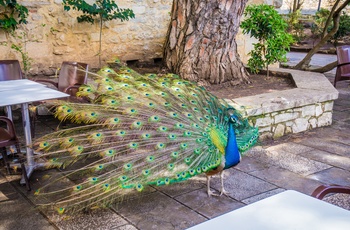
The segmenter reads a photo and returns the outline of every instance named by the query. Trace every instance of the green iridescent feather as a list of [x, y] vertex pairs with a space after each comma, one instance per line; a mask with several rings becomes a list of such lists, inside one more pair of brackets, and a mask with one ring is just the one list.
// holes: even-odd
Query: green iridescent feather
[[[218, 99], [203, 88], [191, 82], [180, 79], [177, 75], [170, 74], [164, 75], [141, 75], [127, 68], [122, 69], [118, 73], [109, 68], [103, 68], [96, 74], [91, 74], [92, 79], [91, 84], [82, 86], [78, 95], [87, 98], [91, 103], [66, 103], [58, 102], [55, 116], [61, 120], [69, 120], [80, 125], [73, 128], [65, 129], [46, 135], [37, 140], [33, 146], [35, 151], [43, 153], [39, 157], [47, 160], [47, 168], [55, 167], [67, 170], [65, 176], [50, 180], [50, 184], [37, 190], [36, 195], [44, 198], [54, 195], [47, 200], [46, 205], [53, 205], [60, 213], [96, 207], [103, 207], [119, 199], [129, 190], [143, 191], [149, 185], [166, 185], [181, 181], [216, 168], [222, 163], [226, 145], [229, 115], [226, 110], [230, 107]], [[258, 137], [258, 130], [250, 126], [247, 120], [242, 118], [238, 112], [234, 110], [236, 116], [241, 120], [236, 132], [238, 146], [241, 153], [247, 150], [254, 145]], [[50, 191], [50, 185], [63, 180], [67, 177], [79, 177], [79, 183], [61, 188], [55, 191]]]

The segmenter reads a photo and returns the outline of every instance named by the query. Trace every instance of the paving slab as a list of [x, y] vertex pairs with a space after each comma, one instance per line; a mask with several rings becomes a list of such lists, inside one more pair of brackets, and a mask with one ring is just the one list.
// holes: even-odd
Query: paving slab
[[94, 210], [87, 213], [81, 213], [69, 216], [62, 217], [57, 214], [49, 217], [56, 225], [59, 229], [66, 230], [71, 230], [94, 229], [116, 229], [128, 226], [132, 226], [133, 227], [129, 229], [136, 229], [136, 228], [129, 224], [125, 219], [118, 215], [110, 209], [105, 209], [101, 210]]
[[214, 196], [208, 197], [206, 188], [203, 189], [184, 194], [175, 198], [178, 201], [196, 211], [207, 218], [210, 219], [228, 212], [239, 208], [244, 206], [244, 204], [225, 195], [219, 196]]
[[311, 178], [310, 179], [319, 181], [324, 184], [333, 184], [346, 186], [350, 186], [350, 172], [347, 170], [342, 169], [334, 167], [333, 167], [331, 168], [330, 168], [314, 174], [312, 175], [307, 176], [307, 178]]
[[[264, 180], [262, 180], [249, 174], [240, 171], [234, 168], [229, 169], [224, 171], [224, 185], [226, 190], [229, 194], [230, 197], [239, 201], [273, 189], [277, 188], [276, 186]], [[217, 176], [211, 180], [211, 186], [217, 190], [221, 192], [221, 187], [220, 178]], [[254, 174], [256, 171], [251, 173]]]
[[135, 199], [123, 202], [113, 209], [127, 220], [138, 228], [146, 230], [151, 229], [184, 229], [202, 222], [206, 220], [206, 218], [188, 207], [169, 197], [159, 192], [155, 192], [143, 197], [140, 199]]
[[279, 152], [279, 151], [292, 153], [295, 154], [303, 154], [305, 153], [313, 150], [313, 148], [303, 145], [297, 143], [289, 142], [287, 143], [283, 143], [278, 145], [272, 146], [266, 149], [268, 151], [272, 151]]
[[[327, 151], [331, 153], [335, 153], [336, 154], [350, 157], [350, 147], [349, 145], [337, 142], [330, 141], [326, 139], [322, 138], [312, 137], [303, 140], [299, 143], [301, 143], [307, 146], [312, 147], [319, 150]], [[331, 133], [328, 135], [332, 135]]]
[[258, 201], [269, 197], [275, 195], [284, 191], [285, 191], [285, 189], [279, 188], [275, 189], [274, 189], [257, 195], [243, 200], [241, 201], [246, 204], [250, 204]]
[[334, 120], [339, 121], [345, 121], [349, 119], [350, 110], [344, 110], [333, 114], [332, 117]]
[[332, 166], [340, 168], [347, 170], [350, 169], [350, 158], [348, 157], [335, 154], [320, 150], [312, 150], [314, 151], [307, 152], [304, 156], [311, 159], [321, 162], [322, 162], [330, 166]]
[[262, 170], [268, 167], [268, 163], [267, 162], [263, 162], [253, 156], [244, 156], [242, 160], [235, 168], [243, 172], [250, 173], [250, 172]]
[[270, 149], [268, 149], [265, 160], [270, 161], [271, 165], [275, 165], [293, 172], [304, 176], [318, 172], [331, 167], [329, 165], [306, 158], [302, 156], [283, 151], [270, 151]]
[[16, 229], [39, 230], [52, 230], [57, 229], [54, 225], [49, 222], [39, 211], [35, 209], [27, 199], [18, 191], [0, 174], [0, 229]]
[[205, 182], [206, 184], [206, 177], [203, 175], [199, 175], [201, 176], [198, 176], [186, 181], [174, 184], [172, 184], [168, 186], [162, 186], [156, 187], [157, 189], [158, 190], [162, 192], [171, 197], [174, 197], [191, 192], [197, 190], [204, 188], [206, 188]]
[[316, 180], [302, 176], [285, 169], [283, 169], [277, 166], [272, 166], [267, 169], [259, 171], [255, 171], [250, 174], [254, 175], [264, 181], [268, 182], [280, 188], [286, 189], [290, 189], [294, 190], [310, 195], [316, 188], [322, 184], [322, 183]]

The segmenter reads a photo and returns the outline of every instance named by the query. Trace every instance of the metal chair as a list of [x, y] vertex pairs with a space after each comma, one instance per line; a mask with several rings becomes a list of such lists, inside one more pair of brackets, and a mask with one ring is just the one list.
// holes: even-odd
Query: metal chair
[[50, 80], [42, 79], [34, 80], [37, 82], [50, 84], [58, 89], [59, 91], [67, 93], [71, 95], [71, 97], [75, 97], [76, 95], [76, 86], [79, 86], [86, 83], [87, 81], [88, 64], [79, 62], [72, 62], [64, 61], [62, 64], [59, 72], [58, 81], [56, 82]]
[[22, 79], [22, 73], [19, 61], [17, 60], [0, 60], [0, 81], [13, 80]]
[[20, 147], [20, 143], [15, 131], [14, 125], [12, 121], [8, 118], [4, 116], [0, 116], [0, 122], [5, 123], [6, 123], [7, 128], [0, 127], [0, 145], [2, 156], [9, 175], [10, 173], [10, 163], [8, 159], [6, 146], [7, 147], [15, 145], [16, 151], [21, 168], [22, 172], [22, 176], [24, 177], [26, 184], [27, 190], [31, 190], [30, 186], [29, 181], [24, 163], [25, 159], [21, 154]]
[[337, 59], [338, 63], [335, 77], [334, 82], [334, 87], [338, 81], [349, 80], [350, 80], [350, 45], [346, 45], [344, 46], [340, 46], [336, 48], [337, 52]]
[[[22, 79], [23, 77], [19, 61], [17, 60], [0, 60], [0, 81], [15, 80]], [[12, 118], [12, 113], [11, 106], [6, 106], [7, 112], [9, 117]]]
[[335, 193], [341, 193], [350, 194], [350, 188], [349, 186], [331, 185], [321, 185], [315, 189], [311, 195], [312, 196], [318, 199], [322, 199], [321, 200], [328, 194]]
[[[65, 92], [71, 96], [67, 99], [62, 100], [67, 100], [71, 102], [83, 102], [83, 99], [78, 98], [76, 95], [80, 86], [87, 83], [88, 70], [89, 64], [78, 62], [63, 61], [59, 73], [57, 82], [51, 80], [43, 79], [38, 79], [34, 81], [41, 83], [48, 84], [55, 87], [58, 91]], [[37, 118], [37, 106], [45, 103], [45, 101], [37, 103], [33, 103], [34, 106], [31, 110], [31, 119], [33, 122], [33, 128], [32, 137], [34, 137], [35, 131], [35, 122]]]

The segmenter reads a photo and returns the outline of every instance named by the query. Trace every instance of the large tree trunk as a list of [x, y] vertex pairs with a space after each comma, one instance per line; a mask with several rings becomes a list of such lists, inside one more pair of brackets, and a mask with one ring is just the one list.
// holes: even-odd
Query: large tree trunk
[[185, 79], [198, 82], [204, 81], [216, 84], [230, 81], [233, 84], [238, 84], [244, 82], [248, 82], [248, 74], [237, 52], [237, 45], [235, 39], [237, 33], [239, 29], [240, 19], [243, 13], [247, 0], [174, 0], [171, 17], [171, 22], [169, 27], [168, 34], [164, 49], [164, 59], [168, 68], [173, 72], [178, 74]]

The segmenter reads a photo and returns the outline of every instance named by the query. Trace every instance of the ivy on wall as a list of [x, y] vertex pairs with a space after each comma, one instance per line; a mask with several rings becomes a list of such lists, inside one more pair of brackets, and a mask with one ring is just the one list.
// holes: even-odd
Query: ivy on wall
[[0, 29], [9, 32], [16, 30], [18, 25], [21, 24], [25, 24], [27, 23], [26, 19], [28, 15], [28, 10], [25, 6], [18, 4], [16, 0], [0, 0]]

